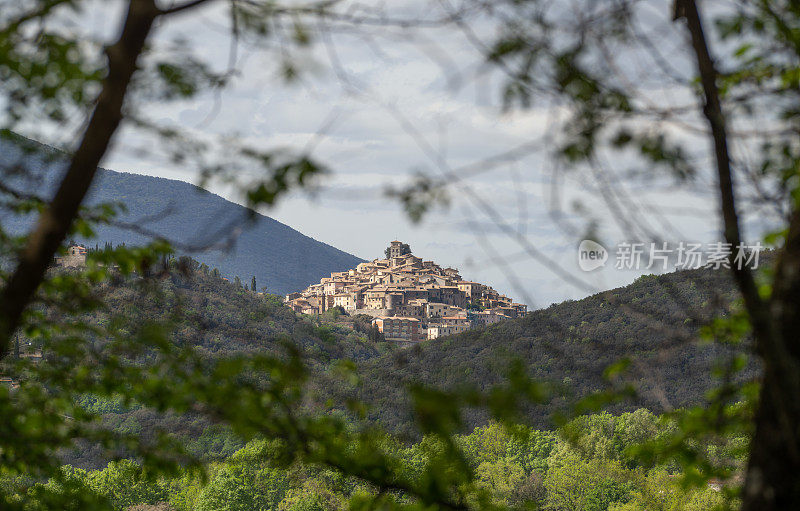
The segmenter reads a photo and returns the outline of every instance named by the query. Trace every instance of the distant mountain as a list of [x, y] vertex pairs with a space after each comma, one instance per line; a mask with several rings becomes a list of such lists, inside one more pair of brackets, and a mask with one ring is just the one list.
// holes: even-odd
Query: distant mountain
[[[361, 259], [311, 238], [269, 217], [256, 213], [191, 184], [175, 180], [105, 170], [101, 170], [86, 204], [122, 202], [128, 210], [118, 220], [140, 227], [139, 232], [119, 227], [102, 227], [97, 230], [99, 244], [107, 241], [117, 244], [140, 244], [148, 239], [141, 231], [153, 232], [175, 242], [193, 247], [213, 245], [233, 238], [236, 242], [224, 250], [188, 252], [196, 259], [220, 270], [226, 277], [240, 276], [243, 282], [249, 284], [252, 276], [256, 276], [259, 289], [265, 285], [270, 292], [284, 294], [301, 289], [331, 273], [354, 267]], [[19, 140], [15, 143], [0, 139], [0, 180], [19, 191], [51, 196], [65, 165], [56, 151], [27, 140]], [[0, 206], [0, 220], [4, 229], [12, 234], [22, 234], [30, 228], [33, 218], [14, 214]], [[36, 147], [36, 152], [26, 152], [19, 148], [32, 146]]]

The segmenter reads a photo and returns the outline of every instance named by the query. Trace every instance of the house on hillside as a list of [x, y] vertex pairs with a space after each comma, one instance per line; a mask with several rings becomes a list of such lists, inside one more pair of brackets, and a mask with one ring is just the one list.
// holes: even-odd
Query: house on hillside
[[469, 323], [463, 324], [454, 324], [432, 323], [427, 327], [427, 338], [430, 340], [446, 336], [458, 334], [467, 331], [470, 327]]
[[86, 266], [87, 249], [80, 245], [72, 245], [68, 247], [67, 252], [64, 256], [55, 257], [54, 264], [56, 267], [69, 268], [81, 268]]
[[356, 291], [354, 292], [344, 292], [333, 294], [333, 307], [341, 307], [348, 312], [352, 312], [363, 306], [363, 298], [361, 292]]
[[426, 318], [426, 307], [428, 303], [426, 299], [409, 299], [406, 303], [395, 306], [394, 311], [396, 315], [400, 316], [420, 318]]
[[466, 318], [466, 311], [462, 308], [442, 303], [427, 303], [426, 310], [426, 316], [431, 319], [436, 318], [440, 318], [444, 316], [457, 316], [462, 315]]
[[462, 281], [457, 284], [458, 289], [462, 291], [466, 295], [467, 301], [471, 302], [473, 300], [481, 297], [482, 293], [485, 288], [482, 284], [474, 282], [468, 281]]
[[473, 322], [476, 326], [480, 326], [489, 325], [495, 324], [504, 320], [511, 319], [505, 315], [494, 310], [487, 310], [478, 312], [472, 314], [472, 318]]
[[15, 391], [19, 389], [19, 382], [9, 377], [0, 377], [0, 385], [4, 386], [10, 391]]
[[420, 320], [416, 318], [406, 317], [380, 317], [374, 319], [373, 323], [384, 336], [387, 341], [394, 341], [417, 342], [424, 339], [420, 334]]

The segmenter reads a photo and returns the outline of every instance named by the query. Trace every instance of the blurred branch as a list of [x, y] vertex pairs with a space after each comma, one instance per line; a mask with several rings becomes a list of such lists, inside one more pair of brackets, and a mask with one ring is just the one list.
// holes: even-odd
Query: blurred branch
[[175, 6], [170, 8], [160, 10], [160, 15], [170, 15], [178, 13], [183, 11], [188, 10], [201, 5], [209, 1], [210, 0], [192, 0]]
[[[796, 311], [799, 282], [797, 275], [800, 250], [800, 214], [796, 210], [791, 221], [784, 250], [779, 262], [772, 300], [769, 304], [761, 298], [752, 273], [746, 265], [731, 264], [731, 269], [743, 297], [751, 322], [755, 339], [755, 349], [764, 362], [764, 372], [754, 438], [751, 444], [742, 509], [781, 509], [796, 504], [800, 497], [794, 479], [785, 477], [800, 461], [800, 447], [798, 443], [798, 423], [800, 411], [792, 398], [800, 387], [800, 378], [797, 372], [797, 357], [786, 341], [796, 341], [798, 322]], [[719, 75], [709, 51], [697, 5], [694, 0], [676, 0], [675, 17], [687, 20], [705, 97], [704, 114], [712, 131], [726, 241], [735, 247], [741, 242], [741, 235], [735, 201], [734, 184], [724, 115], [722, 110], [717, 82]]]
[[[685, 16], [691, 36], [705, 97], [705, 104], [703, 112], [711, 128], [714, 146], [725, 238], [734, 247], [739, 246], [742, 239], [735, 199], [734, 182], [728, 145], [728, 136], [717, 83], [718, 73], [708, 47], [697, 6], [693, 0], [677, 0], [675, 6], [676, 18]], [[730, 264], [732, 271], [743, 296], [747, 308], [751, 315], [755, 334], [760, 343], [769, 343], [772, 338], [772, 328], [767, 307], [760, 297], [750, 268], [745, 265]], [[731, 263], [735, 255], [732, 252]]]
[[15, 199], [20, 200], [32, 201], [41, 202], [46, 202], [46, 200], [34, 194], [19, 191], [7, 185], [0, 181], [0, 192], [4, 193], [11, 196]]
[[47, 16], [53, 9], [61, 5], [69, 2], [71, 0], [50, 0], [49, 2], [45, 2], [41, 7], [25, 12], [10, 20], [0, 29], [0, 34], [8, 34], [18, 29], [22, 25], [29, 21]]

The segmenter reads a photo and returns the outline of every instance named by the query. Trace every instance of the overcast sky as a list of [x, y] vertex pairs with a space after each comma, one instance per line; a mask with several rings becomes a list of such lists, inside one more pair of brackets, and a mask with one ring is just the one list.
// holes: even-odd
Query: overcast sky
[[[503, 113], [500, 104], [502, 76], [486, 70], [480, 53], [457, 27], [420, 30], [411, 35], [390, 29], [369, 29], [353, 34], [331, 33], [302, 55], [301, 81], [286, 85], [279, 80], [275, 51], [241, 44], [236, 53], [237, 76], [220, 97], [204, 96], [189, 103], [165, 104], [157, 109], [155, 119], [204, 134], [234, 133], [255, 146], [304, 148], [313, 143], [313, 155], [334, 170], [313, 193], [293, 193], [267, 214], [305, 234], [366, 259], [378, 257], [391, 239], [409, 242], [415, 255], [461, 269], [462, 276], [489, 284], [535, 307], [628, 283], [648, 271], [602, 271], [584, 274], [577, 266], [577, 248], [588, 218], [598, 221], [601, 240], [609, 245], [626, 239], [625, 219], [615, 218], [586, 174], [563, 172], [547, 156], [547, 132], [560, 110], [540, 104], [529, 110]], [[666, 178], [650, 185], [629, 183], [626, 192], [634, 208], [626, 213], [650, 224], [672, 242], [717, 240], [716, 200], [710, 183], [691, 192], [670, 188]], [[212, 6], [177, 20], [159, 32], [160, 41], [181, 35], [198, 46], [206, 60], [224, 68], [229, 60], [230, 48], [224, 13]], [[386, 196], [385, 189], [405, 185], [419, 171], [435, 177], [449, 171], [461, 176], [466, 167], [470, 174], [445, 190], [448, 204], [436, 204], [418, 225], [409, 221], [398, 201]], [[126, 133], [104, 163], [106, 168], [198, 182], [193, 170], [129, 151], [137, 139], [134, 133]], [[523, 144], [538, 148], [504, 165], [481, 166], [479, 162]], [[530, 255], [537, 250], [585, 284], [577, 285]], [[604, 162], [611, 171], [633, 170], [624, 156], [614, 155]], [[703, 161], [706, 141], [695, 134], [684, 139]], [[92, 18], [98, 29], [112, 31], [107, 14], [98, 13]], [[237, 201], [237, 194], [221, 185], [212, 185], [210, 190]], [[478, 23], [478, 35], [491, 41], [493, 26]], [[406, 2], [402, 10], [418, 12], [419, 2]], [[573, 211], [576, 203], [582, 204], [582, 215]], [[435, 7], [422, 12], [435, 18]]]

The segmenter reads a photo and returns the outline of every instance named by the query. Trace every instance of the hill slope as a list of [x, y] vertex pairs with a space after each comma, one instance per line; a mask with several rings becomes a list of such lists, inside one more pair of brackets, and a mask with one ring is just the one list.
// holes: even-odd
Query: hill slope
[[[704, 270], [641, 278], [632, 285], [576, 301], [565, 302], [495, 326], [422, 343], [410, 349], [397, 349], [390, 343], [372, 343], [362, 331], [342, 323], [295, 314], [275, 295], [256, 295], [201, 271], [190, 277], [174, 274], [160, 282], [159, 295], [143, 294], [134, 281], [108, 287], [104, 299], [108, 313], [122, 315], [135, 324], [172, 318], [176, 310], [180, 313], [171, 338], [180, 345], [192, 344], [211, 357], [244, 352], [275, 352], [280, 349], [280, 339], [290, 339], [305, 352], [314, 375], [310, 383], [309, 406], [347, 411], [346, 399], [357, 397], [369, 407], [367, 419], [408, 437], [417, 436], [405, 388], [418, 383], [440, 388], [469, 384], [485, 389], [504, 381], [510, 361], [521, 358], [532, 376], [564, 386], [571, 394], [528, 409], [530, 423], [548, 428], [552, 412], [565, 408], [570, 399], [604, 387], [603, 371], [608, 365], [626, 356], [634, 362], [623, 378], [636, 386], [639, 396], [611, 409], [616, 412], [645, 406], [656, 413], [668, 408], [702, 403], [705, 393], [718, 383], [709, 370], [719, 358], [731, 353], [721, 346], [696, 343], [699, 324], [727, 310], [736, 293], [723, 273]], [[172, 431], [190, 440], [191, 451], [212, 458], [228, 456], [241, 442], [197, 416], [163, 415], [144, 408], [126, 408], [112, 402], [88, 402], [92, 409], [103, 414], [104, 421], [119, 431], [134, 433], [147, 440], [154, 438], [157, 431]], [[102, 466], [107, 460], [96, 447], [83, 445], [63, 458], [72, 464], [87, 467]], [[330, 369], [341, 359], [355, 360], [362, 379], [355, 388]], [[473, 409], [467, 412], [467, 429], [486, 422], [487, 415]], [[105, 324], [108, 320], [105, 313], [86, 318], [90, 323]], [[741, 377], [754, 377], [757, 369], [752, 363]]]
[[[256, 353], [285, 356], [285, 342], [301, 350], [311, 372], [321, 378], [341, 359], [360, 361], [377, 356], [381, 347], [368, 340], [366, 335], [345, 322], [320, 323], [316, 318], [296, 314], [282, 303], [282, 296], [252, 293], [201, 270], [186, 274], [175, 270], [167, 276], [147, 280], [135, 278], [119, 279], [95, 288], [99, 296], [103, 296], [103, 308], [79, 317], [88, 324], [107, 325], [124, 316], [127, 330], [134, 331], [136, 326], [153, 322], [171, 327], [171, 341], [180, 346], [192, 345], [200, 356], [216, 359], [245, 354]], [[144, 443], [157, 443], [159, 433], [168, 432], [183, 437], [192, 453], [212, 459], [230, 455], [243, 444], [224, 428], [197, 414], [176, 415], [172, 413], [162, 413], [137, 405], [124, 406], [121, 401], [85, 396], [82, 405], [101, 415], [104, 425], [122, 433], [136, 434]], [[80, 441], [73, 450], [62, 452], [63, 462], [86, 468], [101, 468], [110, 460], [99, 446]], [[324, 388], [311, 386], [309, 395], [321, 400], [317, 393], [326, 393]]]
[[[284, 294], [301, 289], [331, 273], [354, 267], [361, 259], [311, 238], [267, 216], [251, 212], [246, 208], [185, 182], [140, 175], [101, 170], [86, 204], [122, 202], [128, 210], [118, 220], [130, 223], [179, 243], [196, 246], [218, 243], [233, 234], [236, 242], [230, 249], [190, 253], [195, 259], [220, 269], [222, 274], [231, 278], [237, 275], [249, 284], [251, 275], [256, 275], [259, 288], [266, 286], [270, 292]], [[0, 179], [17, 190], [50, 196], [64, 165], [58, 161], [50, 162], [41, 156], [25, 154], [8, 141], [0, 140]], [[146, 236], [120, 227], [103, 226], [96, 231], [101, 242], [137, 244], [146, 241]], [[20, 235], [30, 228], [32, 219], [14, 215], [0, 206], [0, 220], [7, 231]], [[11, 174], [16, 166], [25, 169], [24, 173]], [[51, 149], [40, 146], [43, 152], [53, 154]]]
[[[416, 437], [405, 389], [411, 384], [424, 384], [440, 388], [452, 388], [459, 385], [472, 385], [485, 389], [504, 381], [511, 361], [522, 360], [532, 376], [561, 386], [574, 398], [605, 387], [603, 372], [612, 363], [628, 357], [632, 363], [622, 377], [636, 388], [638, 396], [617, 406], [618, 411], [644, 406], [657, 413], [669, 408], [700, 404], [708, 391], [720, 382], [711, 375], [711, 369], [720, 358], [730, 354], [724, 346], [699, 342], [699, 326], [712, 317], [725, 313], [737, 295], [726, 273], [719, 271], [697, 270], [641, 278], [629, 286], [604, 292], [578, 301], [569, 301], [485, 328], [473, 330], [447, 338], [424, 342], [409, 350], [384, 354], [361, 364], [361, 387], [347, 397], [358, 397], [372, 407], [369, 417], [393, 430]], [[571, 401], [563, 397], [545, 405], [531, 407], [527, 414], [536, 426], [548, 426], [551, 414]], [[486, 421], [485, 415], [472, 410], [467, 415], [467, 426], [472, 427]], [[740, 377], [751, 377], [756, 374], [755, 364], [750, 364]]]

